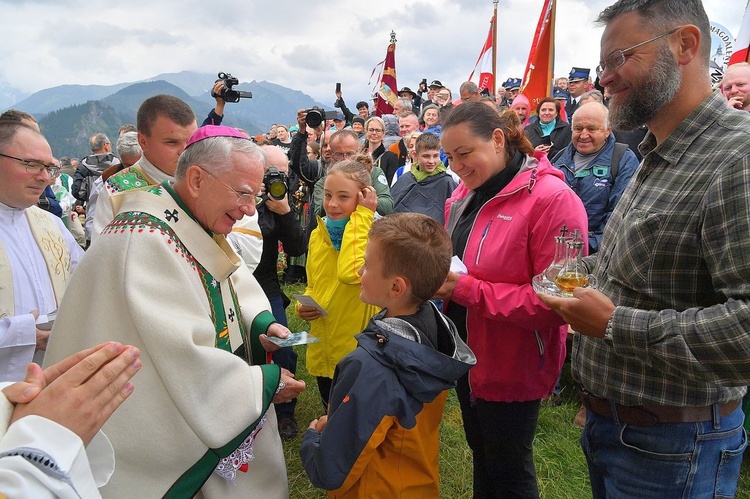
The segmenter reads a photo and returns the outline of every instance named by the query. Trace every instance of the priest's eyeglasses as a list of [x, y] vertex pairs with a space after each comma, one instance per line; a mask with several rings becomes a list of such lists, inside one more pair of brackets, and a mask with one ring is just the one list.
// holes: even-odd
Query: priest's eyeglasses
[[240, 206], [247, 206], [256, 203], [257, 205], [262, 199], [251, 192], [241, 192], [232, 187], [214, 174], [204, 168], [200, 168], [207, 174], [222, 184], [238, 196], [236, 200], [236, 204]]
[[628, 55], [627, 53], [639, 47], [670, 35], [685, 27], [683, 26], [678, 26], [678, 27], [657, 36], [624, 49], [614, 51], [608, 56], [605, 62], [599, 64], [596, 69], [596, 73], [599, 78], [601, 78], [606, 68], [613, 71], [622, 66], [625, 62]]
[[35, 175], [39, 174], [43, 171], [46, 170], [49, 175], [52, 179], [57, 178], [60, 174], [60, 167], [54, 164], [46, 164], [39, 161], [19, 158], [6, 154], [0, 153], [0, 156], [4, 157], [23, 163], [27, 172]]

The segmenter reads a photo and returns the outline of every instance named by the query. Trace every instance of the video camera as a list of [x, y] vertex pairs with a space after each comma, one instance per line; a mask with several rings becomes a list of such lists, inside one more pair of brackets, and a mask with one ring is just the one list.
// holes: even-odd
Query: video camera
[[281, 200], [286, 196], [289, 189], [288, 184], [288, 178], [287, 174], [282, 172], [275, 166], [270, 166], [265, 173], [263, 180], [265, 187], [265, 191], [267, 195], [276, 200]]
[[326, 111], [319, 107], [315, 106], [311, 108], [306, 110], [306, 124], [313, 128], [317, 128], [325, 120], [331, 120], [335, 118], [338, 113], [337, 111]]
[[242, 98], [252, 98], [252, 93], [248, 91], [237, 91], [232, 89], [233, 86], [239, 83], [239, 80], [228, 73], [220, 72], [217, 74], [218, 78], [214, 83], [222, 81], [224, 85], [221, 91], [221, 93], [217, 95], [212, 89], [211, 96], [215, 98], [220, 96], [226, 103], [236, 103]]

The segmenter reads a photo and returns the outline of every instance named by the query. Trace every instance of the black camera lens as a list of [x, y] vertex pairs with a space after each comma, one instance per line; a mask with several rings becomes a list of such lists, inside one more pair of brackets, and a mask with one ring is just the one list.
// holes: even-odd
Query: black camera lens
[[306, 124], [313, 128], [320, 126], [323, 121], [324, 116], [320, 109], [312, 108], [307, 110], [306, 119]]
[[274, 166], [270, 166], [265, 174], [264, 179], [265, 188], [267, 195], [274, 199], [279, 200], [283, 199], [286, 195], [288, 191], [287, 179], [287, 175]]

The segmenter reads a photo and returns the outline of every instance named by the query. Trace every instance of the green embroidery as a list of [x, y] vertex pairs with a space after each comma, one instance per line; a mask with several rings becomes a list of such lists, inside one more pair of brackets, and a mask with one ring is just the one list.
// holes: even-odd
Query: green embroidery
[[113, 193], [123, 192], [124, 191], [141, 188], [151, 185], [151, 183], [141, 171], [135, 167], [129, 167], [110, 177], [107, 181], [108, 190]]

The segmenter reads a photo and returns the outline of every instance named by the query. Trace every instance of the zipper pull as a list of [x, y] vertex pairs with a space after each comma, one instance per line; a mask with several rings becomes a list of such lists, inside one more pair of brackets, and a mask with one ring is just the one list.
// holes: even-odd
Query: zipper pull
[[537, 180], [537, 168], [534, 168], [531, 172], [530, 181], [529, 179], [528, 191], [530, 195], [534, 186]]

